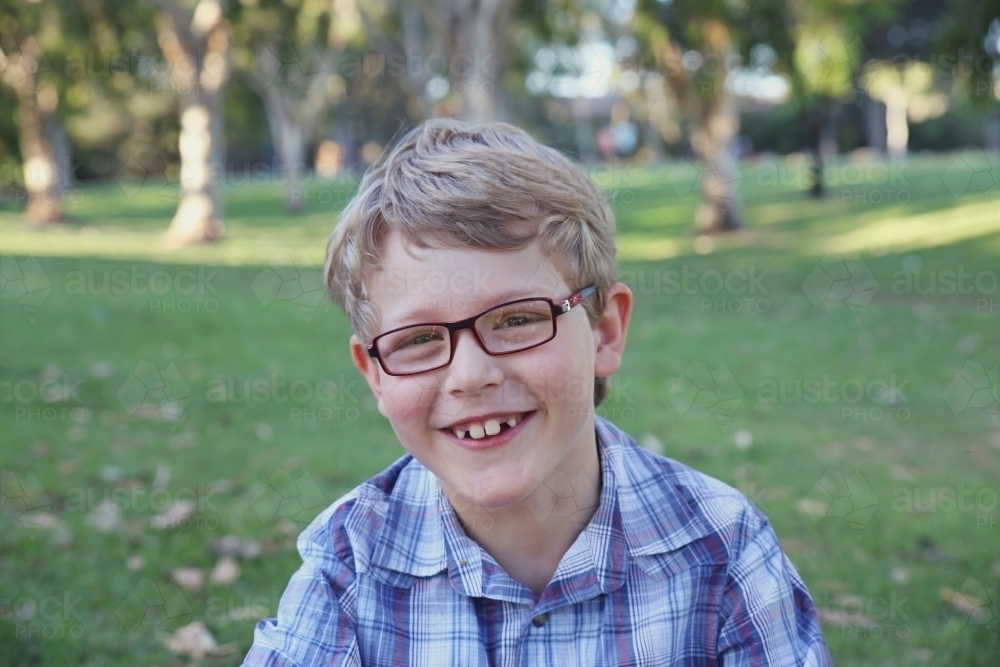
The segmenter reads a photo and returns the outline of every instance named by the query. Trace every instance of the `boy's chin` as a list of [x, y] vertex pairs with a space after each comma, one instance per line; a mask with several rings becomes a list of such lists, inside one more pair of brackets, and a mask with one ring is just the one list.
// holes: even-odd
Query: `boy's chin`
[[460, 500], [466, 508], [481, 511], [492, 511], [501, 510], [521, 502], [530, 496], [531, 490], [526, 484], [513, 483], [509, 481], [495, 480], [491, 483], [474, 488], [461, 488], [457, 489], [460, 496]]

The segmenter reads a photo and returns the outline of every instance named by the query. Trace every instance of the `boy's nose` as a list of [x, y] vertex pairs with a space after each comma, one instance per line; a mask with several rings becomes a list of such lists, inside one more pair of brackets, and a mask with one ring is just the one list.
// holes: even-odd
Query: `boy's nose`
[[449, 365], [445, 389], [450, 392], [474, 392], [488, 385], [499, 385], [502, 381], [503, 375], [493, 356], [487, 353], [472, 330], [465, 329], [456, 333], [453, 342], [454, 347], [452, 361]]

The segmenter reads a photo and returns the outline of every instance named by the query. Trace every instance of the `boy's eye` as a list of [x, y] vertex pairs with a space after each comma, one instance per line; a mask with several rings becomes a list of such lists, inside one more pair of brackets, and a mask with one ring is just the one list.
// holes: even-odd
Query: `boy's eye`
[[539, 315], [520, 313], [505, 317], [498, 324], [499, 327], [518, 327], [540, 321]]
[[432, 330], [425, 330], [405, 336], [393, 346], [393, 351], [399, 350], [404, 348], [422, 345], [443, 340], [439, 332]]

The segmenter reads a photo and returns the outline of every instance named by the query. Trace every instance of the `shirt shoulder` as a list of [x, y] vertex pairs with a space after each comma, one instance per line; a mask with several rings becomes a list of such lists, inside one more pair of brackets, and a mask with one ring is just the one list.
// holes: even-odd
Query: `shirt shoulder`
[[619, 495], [626, 531], [634, 536], [631, 550], [636, 556], [675, 551], [688, 544], [706, 544], [714, 552], [714, 558], [728, 561], [737, 554], [761, 531], [770, 528], [767, 518], [744, 494], [726, 483], [671, 458], [653, 452], [640, 445], [624, 431], [614, 427], [610, 440], [612, 456], [616, 459], [615, 472], [618, 479]]
[[386, 469], [357, 486], [339, 498], [315, 517], [297, 539], [297, 547], [305, 562], [312, 558], [335, 558], [349, 567], [352, 572], [363, 573], [370, 569], [372, 553], [377, 536], [383, 528], [387, 518], [391, 497], [405, 471], [417, 463], [410, 454], [406, 454], [398, 459]]

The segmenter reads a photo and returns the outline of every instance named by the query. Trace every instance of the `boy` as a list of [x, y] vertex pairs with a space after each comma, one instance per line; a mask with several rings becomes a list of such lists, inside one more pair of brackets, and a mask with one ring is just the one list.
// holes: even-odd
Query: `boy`
[[453, 666], [520, 665], [831, 665], [811, 598], [763, 515], [739, 493], [720, 482], [645, 449], [594, 411], [622, 360], [633, 296], [616, 278], [613, 216], [602, 194], [578, 168], [519, 129], [501, 123], [475, 126], [437, 119], [414, 129], [366, 175], [331, 237], [325, 275], [330, 293], [352, 321], [351, 355], [408, 454], [322, 512], [297, 540], [304, 563], [291, 579], [274, 618], [259, 622], [245, 665]]

